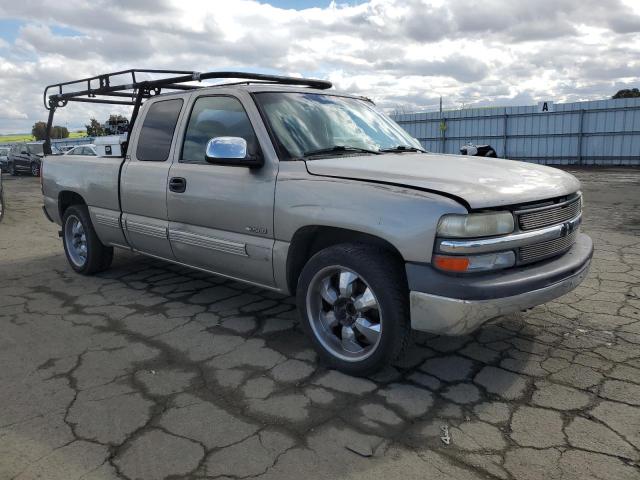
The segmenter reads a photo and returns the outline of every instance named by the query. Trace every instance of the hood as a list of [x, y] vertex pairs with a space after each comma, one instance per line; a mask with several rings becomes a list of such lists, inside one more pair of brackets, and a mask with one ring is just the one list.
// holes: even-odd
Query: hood
[[306, 160], [307, 169], [310, 174], [316, 175], [392, 183], [433, 191], [457, 197], [465, 201], [471, 208], [476, 209], [518, 204], [561, 196], [576, 192], [580, 186], [578, 180], [572, 175], [557, 169], [530, 163], [493, 158], [425, 153], [392, 153], [378, 155], [346, 156], [324, 159]]

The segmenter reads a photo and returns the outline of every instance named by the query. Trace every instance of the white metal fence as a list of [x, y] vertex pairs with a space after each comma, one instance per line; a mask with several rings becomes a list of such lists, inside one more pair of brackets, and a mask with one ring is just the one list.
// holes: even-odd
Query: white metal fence
[[394, 119], [413, 136], [418, 139], [428, 151], [444, 153], [458, 153], [461, 146], [467, 143], [492, 145], [500, 157], [545, 164], [602, 165], [640, 165], [640, 98], [630, 98], [549, 105], [549, 111], [544, 111], [538, 106], [527, 106], [480, 108], [451, 111], [435, 112], [393, 115]]

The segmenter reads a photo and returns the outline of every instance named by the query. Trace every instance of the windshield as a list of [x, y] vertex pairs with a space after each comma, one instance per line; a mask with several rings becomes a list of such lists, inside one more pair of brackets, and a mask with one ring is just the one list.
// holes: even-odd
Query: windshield
[[346, 152], [353, 154], [354, 150], [372, 151], [376, 153], [381, 150], [403, 147], [422, 150], [422, 146], [396, 123], [365, 100], [314, 93], [292, 93], [271, 92], [256, 94], [257, 101], [265, 114], [280, 145], [292, 159], [313, 155]]

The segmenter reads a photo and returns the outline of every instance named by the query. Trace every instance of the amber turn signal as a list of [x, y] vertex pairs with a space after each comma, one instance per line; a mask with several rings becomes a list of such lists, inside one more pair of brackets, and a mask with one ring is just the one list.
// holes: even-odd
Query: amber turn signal
[[452, 256], [436, 254], [433, 257], [433, 265], [437, 268], [443, 271], [455, 273], [473, 272], [495, 270], [514, 266], [516, 261], [515, 255], [513, 251], [500, 252], [487, 254], [466, 256]]
[[455, 272], [467, 272], [470, 262], [468, 257], [454, 256], [433, 255], [433, 263], [438, 269], [446, 271]]

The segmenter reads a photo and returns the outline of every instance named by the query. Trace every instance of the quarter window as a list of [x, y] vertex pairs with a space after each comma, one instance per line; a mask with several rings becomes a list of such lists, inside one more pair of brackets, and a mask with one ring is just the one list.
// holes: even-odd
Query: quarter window
[[147, 161], [165, 161], [169, 158], [169, 153], [178, 118], [182, 107], [183, 99], [173, 99], [171, 100], [158, 101], [151, 105], [147, 113], [139, 136], [136, 154], [138, 160]]
[[239, 100], [235, 98], [226, 96], [211, 96], [209, 97], [201, 97], [197, 99], [192, 110], [186, 130], [181, 158], [182, 162], [205, 163], [205, 149], [209, 140], [216, 137], [228, 136], [245, 138], [247, 145], [247, 150], [250, 155], [258, 152], [258, 142], [250, 121], [247, 114]]

